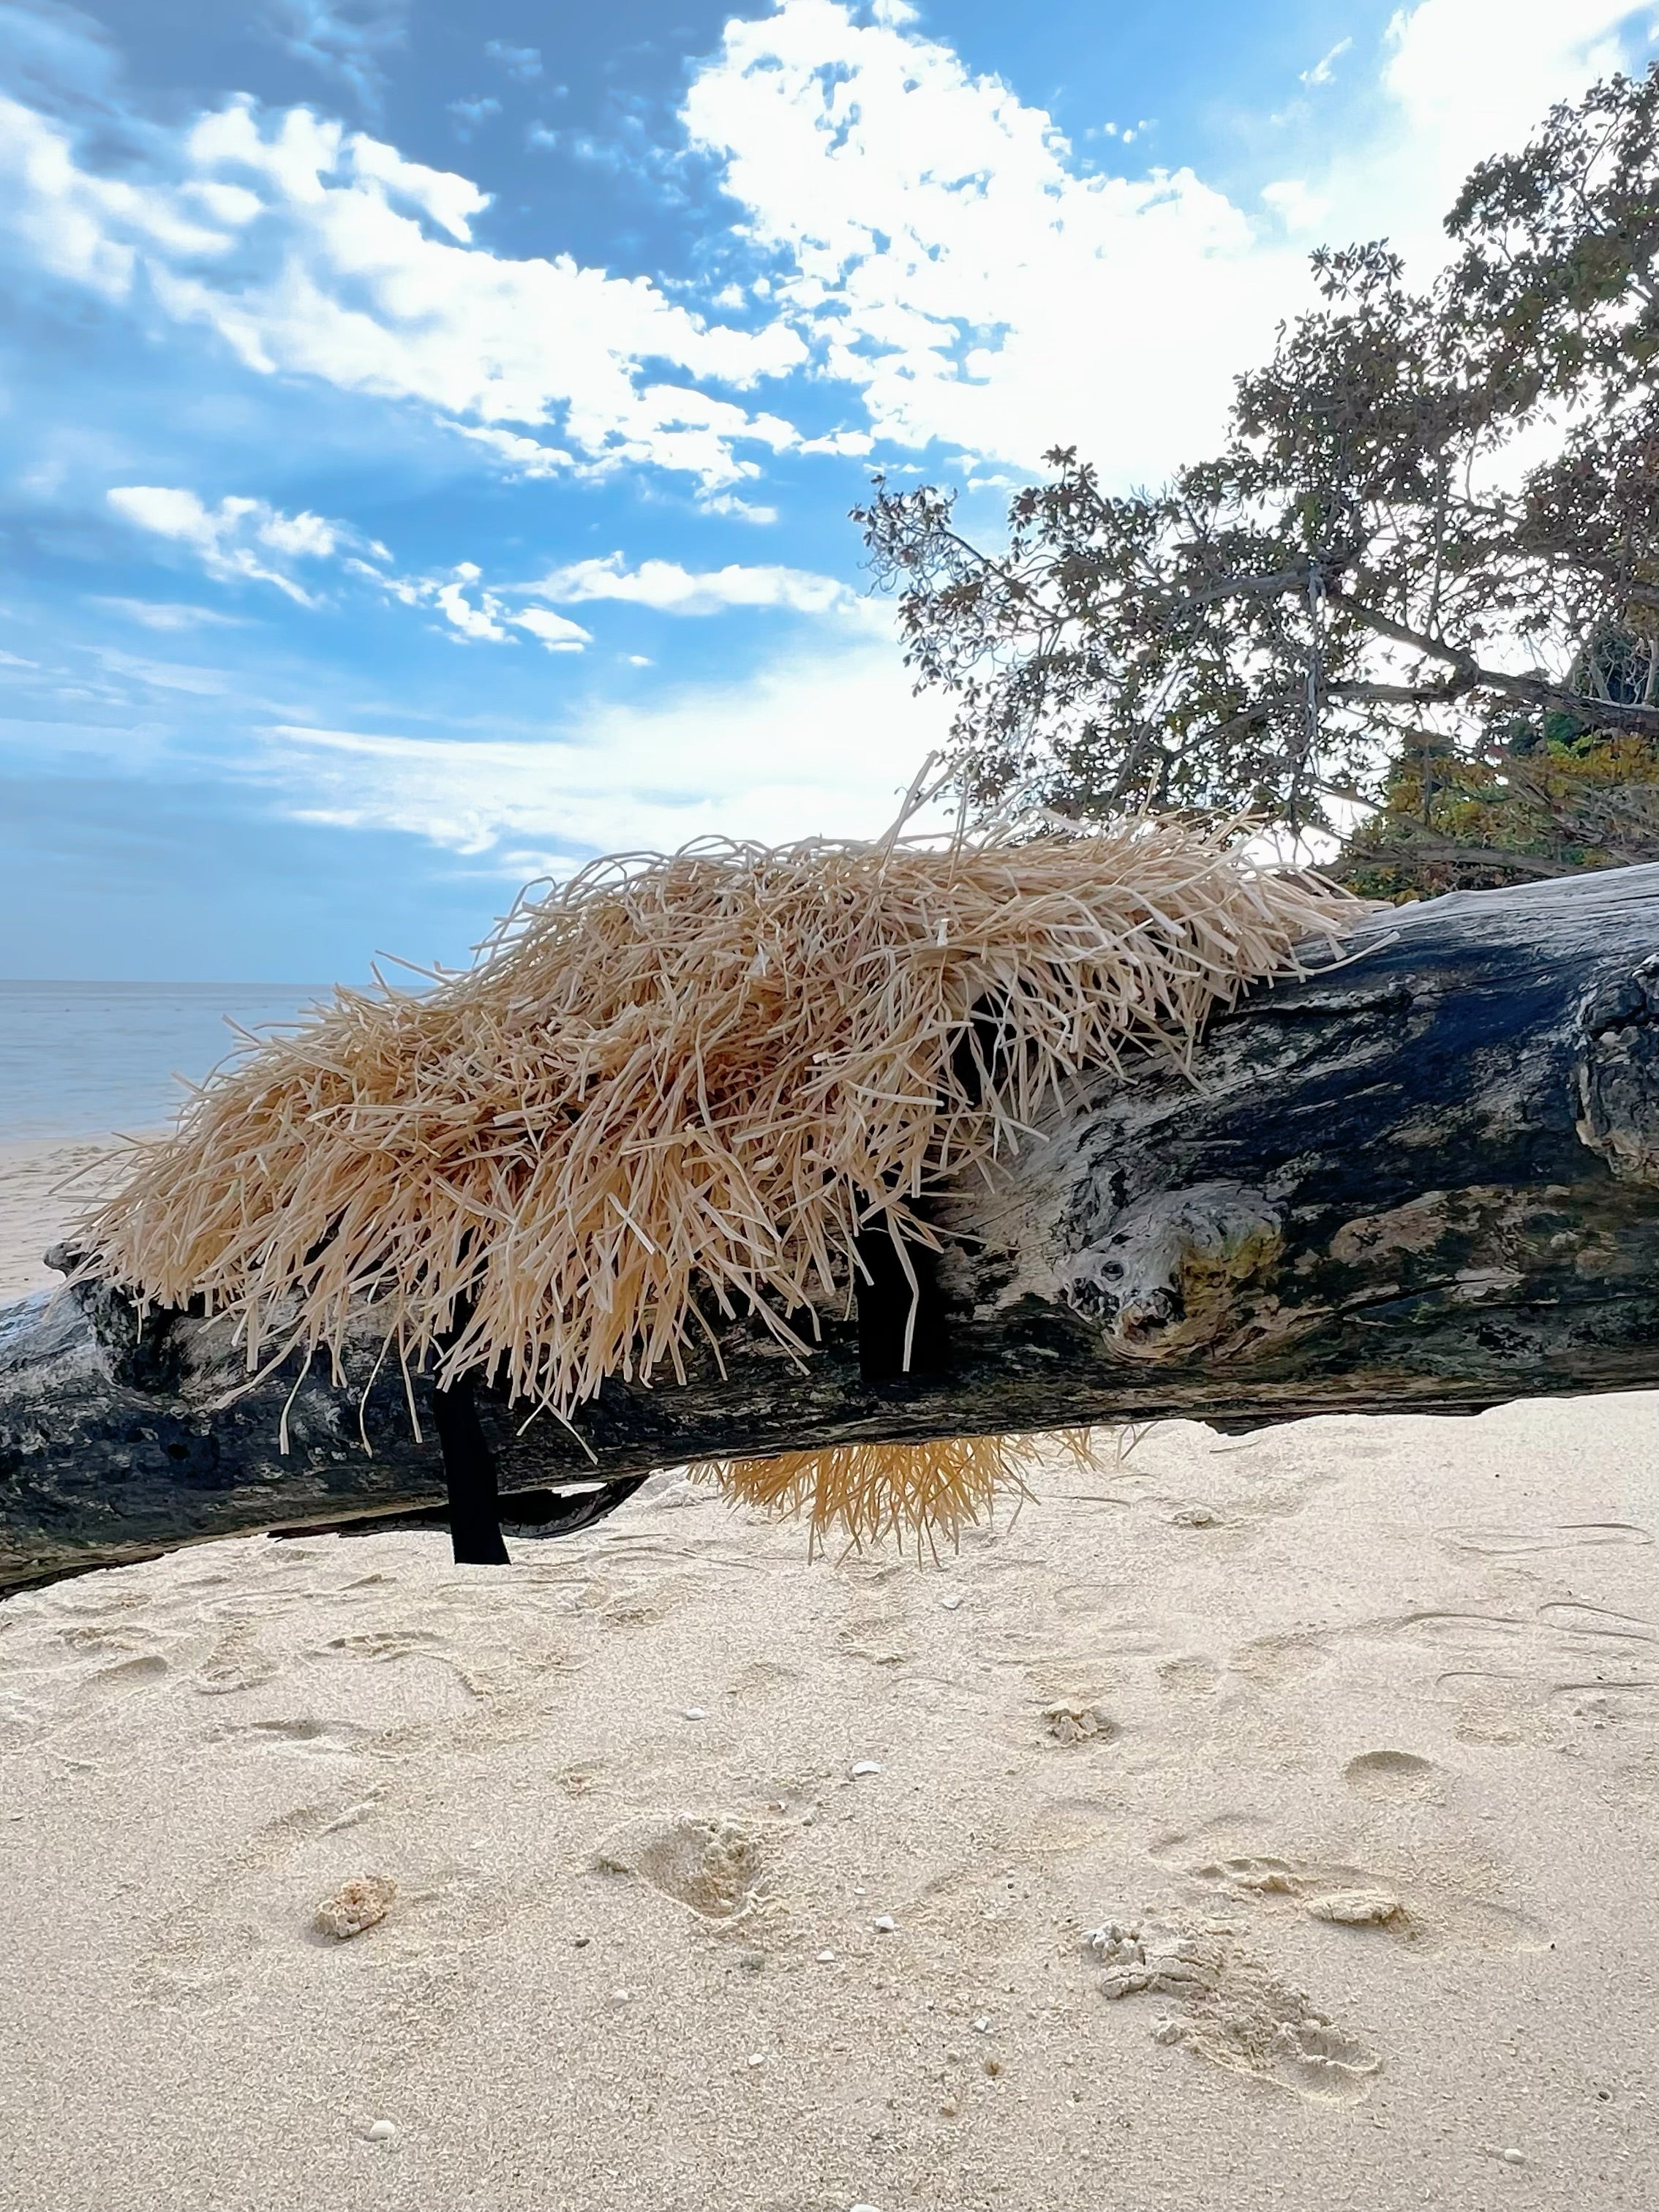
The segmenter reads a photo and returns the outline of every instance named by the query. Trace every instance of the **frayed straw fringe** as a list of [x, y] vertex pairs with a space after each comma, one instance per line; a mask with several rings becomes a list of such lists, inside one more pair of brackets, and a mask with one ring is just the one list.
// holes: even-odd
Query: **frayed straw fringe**
[[[846, 1303], [860, 1231], [875, 1226], [937, 1247], [914, 1202], [944, 1177], [1017, 1149], [1064, 1079], [1140, 1048], [1185, 1062], [1206, 1015], [1261, 977], [1298, 971], [1292, 946], [1336, 940], [1365, 909], [1312, 876], [1255, 867], [1238, 850], [1240, 828], [1139, 820], [1092, 835], [1014, 832], [765, 848], [718, 843], [595, 863], [537, 903], [521, 900], [469, 969], [420, 997], [343, 989], [305, 1025], [252, 1042], [198, 1090], [172, 1135], [138, 1146], [127, 1182], [80, 1226], [88, 1270], [131, 1285], [143, 1300], [232, 1316], [255, 1374], [296, 1350], [338, 1362], [349, 1326], [370, 1316], [403, 1364], [450, 1379], [472, 1368], [566, 1418], [611, 1377], [684, 1376], [686, 1346], [714, 1338], [709, 1316], [753, 1312], [797, 1358], [808, 1355], [813, 1298]], [[1000, 1027], [994, 1049], [975, 1013], [991, 1008]], [[860, 1528], [878, 1508], [864, 1500], [841, 1516]]]
[[780, 1517], [808, 1517], [810, 1555], [825, 1547], [831, 1531], [840, 1530], [856, 1549], [890, 1536], [935, 1549], [939, 1534], [957, 1546], [963, 1528], [989, 1518], [999, 1499], [1012, 1498], [1016, 1513], [1032, 1495], [1025, 1477], [1057, 1454], [1079, 1467], [1094, 1464], [1091, 1432], [1078, 1429], [1032, 1435], [973, 1436], [916, 1443], [863, 1443], [787, 1453], [767, 1459], [695, 1462], [685, 1470], [691, 1480], [713, 1484], [731, 1501]]

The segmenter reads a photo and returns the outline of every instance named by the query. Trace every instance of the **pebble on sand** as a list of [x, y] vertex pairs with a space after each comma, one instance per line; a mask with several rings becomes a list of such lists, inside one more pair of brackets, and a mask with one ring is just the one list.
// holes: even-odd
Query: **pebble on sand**
[[954, 1611], [961, 1606], [963, 1600], [961, 1593], [952, 1593], [943, 1597], [939, 1601], [941, 1608], [949, 1611]]
[[883, 1915], [876, 1917], [871, 1924], [874, 1931], [885, 1934], [897, 1932], [897, 1923], [892, 1915]]
[[884, 1771], [880, 1763], [872, 1760], [862, 1760], [854, 1763], [849, 1771], [851, 1778], [856, 1779], [880, 1774]]
[[708, 1717], [705, 1709], [692, 1706], [684, 1709], [683, 1717], [689, 1720], [701, 1721]]
[[838, 1955], [834, 1949], [826, 1948], [819, 1951], [817, 1954], [817, 1960], [820, 1963], [827, 1963], [835, 1961]]
[[364, 2140], [375, 2142], [390, 2142], [395, 2139], [397, 2133], [396, 2124], [388, 2118], [380, 2118], [374, 2120], [363, 2130]]

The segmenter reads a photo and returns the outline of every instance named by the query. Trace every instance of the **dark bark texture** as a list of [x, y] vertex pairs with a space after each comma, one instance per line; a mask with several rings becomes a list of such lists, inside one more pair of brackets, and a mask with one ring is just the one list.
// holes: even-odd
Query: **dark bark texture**
[[[1322, 1412], [1472, 1412], [1518, 1397], [1659, 1385], [1659, 867], [1639, 867], [1444, 898], [1382, 915], [1356, 932], [1345, 964], [1309, 980], [1261, 989], [1211, 1026], [1190, 1079], [1159, 1065], [1087, 1081], [989, 1187], [977, 1175], [936, 1200], [935, 1217], [957, 1239], [932, 1273], [917, 1371], [895, 1374], [891, 1279], [878, 1280], [860, 1316], [821, 1315], [822, 1345], [803, 1366], [751, 1319], [724, 1328], [725, 1372], [700, 1355], [685, 1386], [610, 1383], [569, 1431], [477, 1388], [479, 1431], [498, 1463], [507, 1531], [551, 1534], [599, 1517], [657, 1466], [825, 1443], [1192, 1417], [1234, 1431]], [[367, 1327], [338, 1389], [324, 1371], [280, 1374], [240, 1398], [240, 1360], [224, 1325], [153, 1315], [140, 1333], [126, 1300], [97, 1285], [0, 1311], [0, 1589], [227, 1534], [447, 1516], [430, 1386], [414, 1378], [422, 1439], [415, 1439], [395, 1360], [363, 1397], [376, 1346]]]

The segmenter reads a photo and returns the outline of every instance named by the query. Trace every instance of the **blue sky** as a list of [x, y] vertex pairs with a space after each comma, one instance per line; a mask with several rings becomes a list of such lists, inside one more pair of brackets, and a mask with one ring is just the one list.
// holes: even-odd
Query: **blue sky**
[[943, 722], [937, 702], [914, 699], [847, 514], [872, 468], [961, 485], [967, 517], [987, 532], [1049, 444], [1078, 442], [1119, 485], [1148, 482], [1214, 440], [1234, 376], [1306, 297], [1305, 253], [1322, 239], [1389, 234], [1426, 271], [1440, 247], [1437, 220], [1473, 160], [1521, 138], [1550, 101], [1652, 52], [1653, 15], [1610, 0], [1421, 0], [1401, 8], [1329, 0], [1059, 0], [1019, 10], [1000, 0], [782, 0], [782, 5], [632, 0], [587, 9], [507, 0], [115, 0], [87, 8], [0, 3], [3, 559], [0, 604], [0, 975], [322, 981], [362, 975], [374, 950], [457, 961], [526, 880], [608, 850], [878, 830]]

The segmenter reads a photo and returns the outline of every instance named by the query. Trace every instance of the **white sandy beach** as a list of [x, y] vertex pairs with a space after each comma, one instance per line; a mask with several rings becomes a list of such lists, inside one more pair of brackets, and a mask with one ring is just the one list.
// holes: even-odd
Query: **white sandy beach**
[[75, 1212], [98, 1195], [100, 1167], [119, 1150], [119, 1139], [91, 1138], [40, 1144], [0, 1141], [0, 1302], [57, 1285], [62, 1279], [45, 1265], [42, 1255]]
[[[667, 1476], [587, 1536], [516, 1547], [512, 1571], [454, 1568], [441, 1535], [235, 1542], [70, 1582], [0, 1603], [0, 2204], [6, 2211], [699, 2212], [1258, 2212], [1258, 2208], [1650, 2208], [1659, 2171], [1659, 1398], [1516, 1406], [1471, 1420], [1324, 1419], [1243, 1439], [1174, 1423], [1087, 1474], [1056, 1466], [1039, 1502], [936, 1567], [888, 1553], [809, 1565], [804, 1541]], [[52, 1230], [40, 1174], [0, 1161], [9, 1292], [36, 1278], [16, 1242]], [[395, 1884], [384, 1919], [345, 1941], [317, 1929], [317, 1908], [362, 1877]]]

